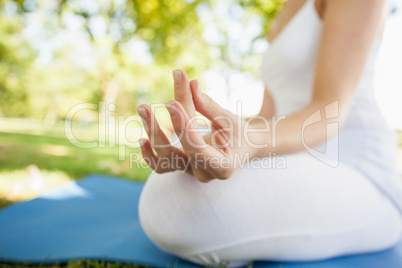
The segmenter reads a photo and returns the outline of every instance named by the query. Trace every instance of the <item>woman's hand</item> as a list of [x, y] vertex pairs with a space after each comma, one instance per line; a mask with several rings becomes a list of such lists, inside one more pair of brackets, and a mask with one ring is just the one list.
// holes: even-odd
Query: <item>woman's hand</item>
[[[142, 104], [136, 109], [142, 120], [143, 125], [149, 139], [140, 139], [141, 152], [144, 159], [149, 166], [157, 173], [163, 173], [178, 170], [182, 170], [192, 174], [191, 166], [188, 165], [188, 158], [184, 152], [179, 148], [172, 146], [169, 140], [159, 125], [151, 109], [148, 105]], [[154, 153], [153, 148], [154, 148], [157, 154]]]
[[[239, 130], [243, 129], [245, 123], [244, 120], [216, 104], [208, 95], [202, 93], [200, 87], [199, 82], [196, 80], [189, 82], [186, 73], [180, 70], [174, 70], [174, 92], [175, 100], [169, 101], [166, 105], [170, 115], [175, 132], [182, 145], [182, 150], [178, 148], [171, 146], [166, 136], [161, 130], [148, 106], [144, 105], [139, 106], [138, 112], [143, 119], [145, 128], [149, 138], [154, 141], [154, 145], [145, 139], [141, 140], [141, 149], [143, 156], [153, 169], [158, 173], [167, 172], [175, 170], [185, 170], [194, 175], [200, 182], [207, 182], [213, 179], [227, 179], [232, 175], [235, 169], [234, 160], [235, 154], [239, 154], [240, 158], [245, 156], [247, 146], [239, 144]], [[211, 133], [203, 137], [198, 131], [198, 127], [195, 118], [195, 111], [199, 112], [211, 121], [212, 129]], [[173, 155], [181, 159], [180, 163], [186, 163], [186, 165], [177, 166], [172, 160], [170, 166], [164, 168], [152, 164], [161, 156], [171, 156]], [[152, 147], [154, 147], [158, 155], [153, 154]], [[148, 127], [153, 123], [154, 128]], [[162, 144], [164, 148], [160, 148]]]

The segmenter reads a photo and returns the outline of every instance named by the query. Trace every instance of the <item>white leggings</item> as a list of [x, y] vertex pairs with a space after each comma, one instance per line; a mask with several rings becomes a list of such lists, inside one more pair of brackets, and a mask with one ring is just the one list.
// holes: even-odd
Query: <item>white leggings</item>
[[139, 214], [141, 225], [148, 236], [158, 247], [187, 260], [204, 265], [212, 265], [225, 264], [231, 266], [237, 266], [244, 262], [254, 260], [295, 261], [313, 261], [344, 255], [377, 251], [388, 248], [396, 244], [401, 236], [401, 215], [392, 203], [364, 176], [349, 166], [342, 164], [334, 168], [323, 163], [306, 153], [285, 156], [287, 168], [283, 169], [251, 168], [239, 168], [229, 180], [214, 180], [208, 183], [200, 183], [191, 175], [177, 171], [163, 174], [152, 173], [148, 179], [140, 197]]

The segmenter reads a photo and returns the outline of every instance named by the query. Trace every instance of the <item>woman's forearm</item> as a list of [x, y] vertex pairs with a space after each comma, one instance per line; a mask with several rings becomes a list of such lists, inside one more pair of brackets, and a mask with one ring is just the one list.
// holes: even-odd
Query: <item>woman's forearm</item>
[[[248, 128], [254, 129], [258, 129], [258, 132], [251, 132], [245, 136], [245, 141], [248, 142], [245, 148], [253, 157], [264, 157], [274, 152], [276, 155], [295, 153], [303, 150], [307, 147], [314, 147], [324, 142], [335, 134], [344, 120], [346, 114], [344, 107], [340, 107], [338, 101], [314, 101], [309, 105], [301, 110], [286, 117], [274, 117], [266, 122], [260, 119], [254, 120], [250, 118], [250, 124]], [[332, 127], [327, 127], [331, 124]]]
[[[341, 108], [338, 101], [321, 100], [313, 102], [304, 108], [288, 116], [276, 116], [269, 118], [259, 115], [242, 120], [242, 127], [237, 129], [237, 123], [233, 124], [234, 128], [228, 130], [227, 145], [233, 148], [238, 157], [259, 158], [274, 154], [279, 155], [294, 153], [304, 150], [307, 147], [314, 147], [324, 142], [335, 134], [344, 120], [346, 114], [345, 104]], [[213, 132], [202, 135], [206, 143], [211, 145]]]

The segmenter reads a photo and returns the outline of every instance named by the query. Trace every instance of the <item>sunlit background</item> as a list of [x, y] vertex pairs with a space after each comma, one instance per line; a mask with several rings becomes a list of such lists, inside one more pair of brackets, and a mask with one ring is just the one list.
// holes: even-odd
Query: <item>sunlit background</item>
[[[0, 207], [16, 201], [32, 198], [49, 189], [92, 173], [109, 174], [133, 180], [145, 180], [150, 172], [148, 168], [130, 167], [129, 154], [139, 152], [138, 148], [127, 148], [143, 135], [135, 109], [140, 103], [163, 104], [173, 97], [171, 71], [176, 68], [183, 68], [192, 79], [196, 78], [201, 81], [204, 90], [223, 106], [234, 111], [238, 100], [242, 100], [242, 113], [246, 116], [258, 113], [262, 102], [263, 88], [258, 72], [262, 53], [269, 48], [266, 38], [268, 28], [273, 18], [283, 4], [281, 0], [225, 0], [215, 1], [193, 0], [62, 0], [17, 0], [13, 1], [0, 1]], [[393, 2], [393, 14], [389, 16], [378, 61], [375, 83], [376, 97], [390, 128], [402, 130], [402, 75], [402, 23], [401, 0]], [[66, 137], [65, 122], [71, 123], [73, 136], [81, 142], [99, 141], [97, 148], [84, 149], [74, 146]], [[166, 111], [157, 108], [157, 116], [168, 133], [171, 129]], [[118, 116], [133, 116], [135, 120], [123, 125], [103, 119]], [[95, 109], [82, 109], [71, 117], [68, 111], [80, 104], [97, 104]], [[398, 131], [400, 145], [402, 137]], [[402, 164], [402, 153], [398, 162]], [[123, 153], [125, 160], [120, 160]]]

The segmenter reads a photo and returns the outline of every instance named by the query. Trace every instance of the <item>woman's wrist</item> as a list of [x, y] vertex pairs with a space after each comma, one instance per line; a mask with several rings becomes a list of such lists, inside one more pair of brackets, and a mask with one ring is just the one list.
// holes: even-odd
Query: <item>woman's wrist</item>
[[271, 121], [261, 116], [257, 116], [248, 119], [245, 123], [242, 135], [244, 143], [244, 146], [242, 146], [241, 154], [250, 158], [260, 158], [265, 157], [272, 148], [271, 137], [272, 137], [271, 128]]
[[[233, 153], [232, 154], [233, 156], [242, 161], [246, 158], [248, 159], [257, 158], [261, 158], [267, 156], [269, 152], [273, 150], [272, 146], [273, 144], [271, 141], [271, 121], [265, 118], [256, 116], [254, 117], [248, 118], [242, 121], [242, 126], [236, 130], [234, 129], [228, 132], [227, 141], [227, 145]], [[213, 131], [205, 134], [203, 136], [205, 143], [211, 146], [215, 146], [213, 139]]]

